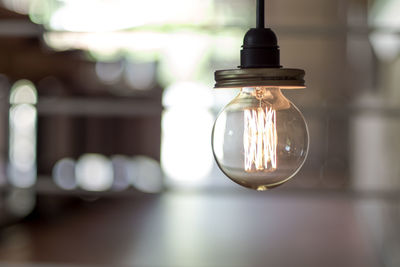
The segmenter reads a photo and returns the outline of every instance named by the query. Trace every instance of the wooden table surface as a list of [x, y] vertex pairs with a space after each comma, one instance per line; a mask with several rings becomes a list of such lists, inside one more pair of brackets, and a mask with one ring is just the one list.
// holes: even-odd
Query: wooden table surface
[[173, 267], [202, 266], [268, 266], [287, 267], [295, 266], [316, 267], [357, 267], [382, 266], [362, 217], [359, 216], [356, 200], [346, 197], [299, 194], [259, 193], [247, 191], [243, 193], [187, 193], [171, 192], [143, 197], [102, 199], [94, 202], [89, 202], [55, 216], [33, 219], [2, 229], [0, 237], [0, 266], [129, 266], [148, 267], [169, 266]]

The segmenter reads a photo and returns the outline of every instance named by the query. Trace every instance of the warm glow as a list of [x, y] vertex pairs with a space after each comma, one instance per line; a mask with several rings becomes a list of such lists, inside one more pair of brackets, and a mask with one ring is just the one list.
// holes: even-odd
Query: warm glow
[[245, 163], [245, 172], [260, 171], [272, 171], [276, 169], [277, 165], [276, 155], [277, 147], [276, 115], [276, 110], [267, 107], [263, 108], [259, 107], [254, 109], [246, 109], [244, 112], [244, 132], [243, 139]]

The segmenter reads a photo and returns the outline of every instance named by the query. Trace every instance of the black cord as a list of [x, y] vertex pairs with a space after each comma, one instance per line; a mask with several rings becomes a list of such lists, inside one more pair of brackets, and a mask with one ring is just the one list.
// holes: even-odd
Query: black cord
[[257, 0], [257, 9], [256, 26], [258, 28], [264, 28], [265, 26], [265, 4], [264, 0]]

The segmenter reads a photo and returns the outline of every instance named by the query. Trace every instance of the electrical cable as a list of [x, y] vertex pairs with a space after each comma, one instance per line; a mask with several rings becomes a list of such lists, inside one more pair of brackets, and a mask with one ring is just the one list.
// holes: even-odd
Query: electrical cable
[[265, 26], [265, 4], [264, 0], [257, 0], [257, 5], [256, 25], [257, 28], [264, 28]]

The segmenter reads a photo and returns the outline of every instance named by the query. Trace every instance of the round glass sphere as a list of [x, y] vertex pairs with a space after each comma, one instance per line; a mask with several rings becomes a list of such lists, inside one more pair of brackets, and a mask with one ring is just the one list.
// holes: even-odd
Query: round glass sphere
[[309, 136], [306, 123], [300, 111], [287, 99], [283, 95], [279, 87], [253, 87], [251, 88], [243, 88], [236, 98], [227, 105], [218, 116], [213, 127], [212, 138], [213, 153], [219, 167], [230, 179], [242, 186], [261, 191], [283, 184], [295, 175], [303, 164], [307, 156], [309, 141]]

